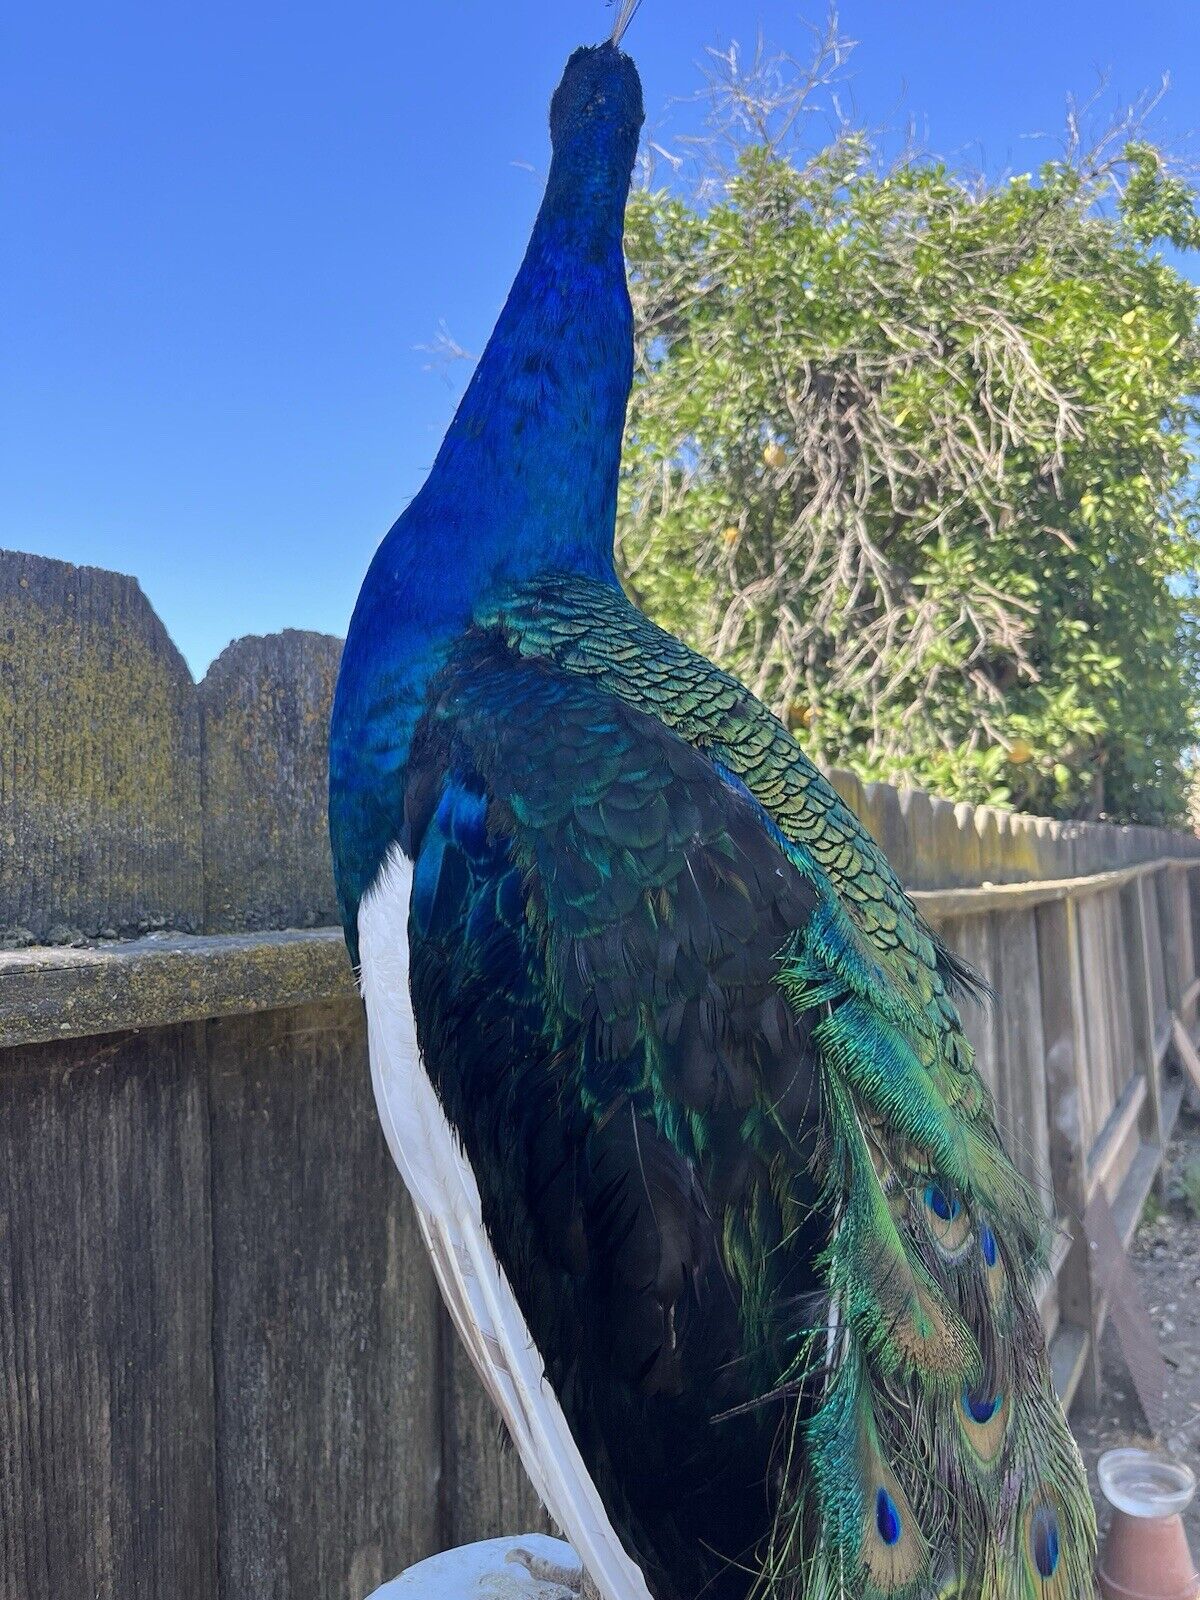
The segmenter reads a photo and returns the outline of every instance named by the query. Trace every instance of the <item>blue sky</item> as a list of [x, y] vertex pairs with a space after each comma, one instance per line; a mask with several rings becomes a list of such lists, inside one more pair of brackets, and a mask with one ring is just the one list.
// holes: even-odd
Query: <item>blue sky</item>
[[[466, 369], [434, 370], [422, 350], [443, 323], [468, 350], [480, 350], [520, 257], [547, 161], [546, 105], [569, 49], [604, 36], [610, 15], [600, 0], [347, 0], [337, 6], [262, 0], [114, 0], [100, 6], [27, 1], [7, 24], [0, 93], [4, 163], [0, 263], [5, 328], [0, 343], [0, 544], [136, 574], [197, 675], [233, 636], [294, 625], [343, 632], [370, 552], [424, 477]], [[1171, 72], [1175, 84], [1157, 119], [1160, 133], [1183, 142], [1200, 112], [1200, 25], [1193, 0], [845, 0], [842, 30], [857, 41], [844, 100], [872, 125], [916, 117], [927, 147], [993, 170], [1026, 170], [1049, 149], [1022, 136], [1061, 127], [1065, 93], [1089, 94], [1103, 71], [1125, 99]], [[804, 50], [803, 9], [787, 0], [645, 0], [626, 42], [642, 70], [648, 110], [667, 144], [694, 113], [670, 102], [695, 90], [704, 45], [755, 36]]]

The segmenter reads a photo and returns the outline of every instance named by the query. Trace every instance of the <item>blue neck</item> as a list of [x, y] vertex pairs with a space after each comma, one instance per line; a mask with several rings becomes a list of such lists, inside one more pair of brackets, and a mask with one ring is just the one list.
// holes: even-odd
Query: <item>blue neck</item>
[[432, 532], [447, 557], [463, 565], [475, 598], [498, 578], [555, 569], [610, 573], [622, 431], [632, 372], [632, 321], [622, 253], [623, 193], [581, 194], [552, 169], [550, 184], [521, 267], [503, 311], [424, 487], [389, 539], [411, 548], [411, 521]]
[[556, 157], [530, 242], [510, 295], [423, 487], [386, 537], [371, 566], [354, 619], [382, 608], [393, 663], [403, 634], [416, 650], [459, 633], [498, 584], [547, 571], [570, 570], [611, 578], [618, 474], [625, 409], [632, 377], [632, 318], [622, 255], [623, 214], [629, 179], [614, 184], [609, 173], [579, 172], [568, 156]]
[[387, 809], [402, 791], [411, 739], [428, 682], [449, 648], [500, 585], [550, 571], [573, 571], [615, 582], [612, 561], [620, 448], [632, 371], [632, 318], [622, 255], [623, 217], [633, 153], [591, 145], [556, 154], [532, 237], [512, 290], [426, 482], [376, 552], [358, 600], [343, 656], [331, 731], [331, 809], [345, 911], [351, 911], [377, 863], [357, 860], [376, 851], [375, 824], [352, 846], [353, 869], [338, 846], [338, 831], [363, 832], [350, 813]]

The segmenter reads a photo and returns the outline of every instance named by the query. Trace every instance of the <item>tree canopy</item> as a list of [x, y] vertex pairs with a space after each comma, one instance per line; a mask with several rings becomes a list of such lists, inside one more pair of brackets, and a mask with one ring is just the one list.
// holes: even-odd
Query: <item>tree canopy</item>
[[1200, 249], [1195, 191], [1128, 115], [1089, 149], [1073, 121], [1061, 155], [1031, 172], [988, 181], [911, 152], [885, 163], [871, 135], [842, 127], [818, 150], [804, 148], [804, 114], [842, 48], [831, 33], [813, 69], [763, 57], [744, 71], [734, 52], [721, 58], [715, 133], [693, 158], [694, 181], [649, 184], [632, 198], [626, 236], [639, 338], [621, 495], [618, 547], [627, 584], [655, 617], [728, 666], [781, 713], [814, 759], [947, 795], [1046, 813], [1160, 822], [1184, 816], [1200, 689], [1200, 613], [1194, 576], [1200, 544], [1196, 441], [1200, 363], [1197, 290], [1162, 252]]

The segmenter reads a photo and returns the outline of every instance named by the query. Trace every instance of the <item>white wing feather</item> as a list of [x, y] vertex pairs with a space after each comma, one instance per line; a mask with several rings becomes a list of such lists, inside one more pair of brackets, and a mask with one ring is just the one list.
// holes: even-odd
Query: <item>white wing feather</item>
[[362, 992], [366, 1003], [372, 1079], [380, 1117], [391, 1152], [412, 1197], [441, 1292], [458, 1333], [508, 1427], [523, 1464], [544, 1505], [569, 1539], [605, 1600], [651, 1600], [643, 1576], [618, 1539], [577, 1448], [516, 1299], [486, 1237], [477, 1182], [420, 1060], [410, 994], [407, 929], [413, 867], [397, 849], [389, 857], [358, 913]]

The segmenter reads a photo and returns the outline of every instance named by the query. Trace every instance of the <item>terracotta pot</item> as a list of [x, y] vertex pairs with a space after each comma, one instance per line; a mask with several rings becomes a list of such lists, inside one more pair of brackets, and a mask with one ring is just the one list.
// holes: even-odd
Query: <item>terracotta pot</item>
[[1180, 1513], [1190, 1501], [1196, 1482], [1190, 1469], [1166, 1456], [1135, 1449], [1108, 1451], [1097, 1464], [1101, 1487], [1115, 1509], [1101, 1555], [1097, 1574], [1103, 1600], [1200, 1600], [1200, 1578], [1192, 1559]]
[[1097, 1570], [1103, 1600], [1196, 1600], [1200, 1595], [1200, 1585], [1180, 1515], [1157, 1517], [1133, 1516], [1115, 1509]]

